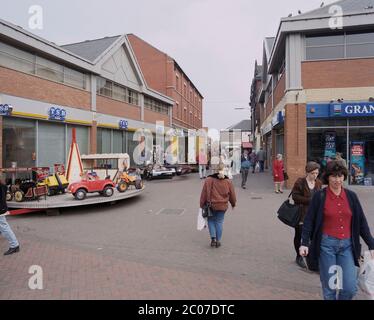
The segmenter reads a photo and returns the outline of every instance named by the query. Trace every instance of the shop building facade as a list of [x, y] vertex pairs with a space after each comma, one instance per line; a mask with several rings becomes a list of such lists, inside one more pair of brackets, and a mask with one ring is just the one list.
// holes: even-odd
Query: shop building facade
[[174, 100], [174, 105], [172, 109], [172, 126], [175, 131], [175, 140], [178, 140], [176, 151], [179, 155], [179, 162], [191, 162], [187, 155], [190, 146], [188, 142], [188, 130], [199, 130], [203, 128], [203, 96], [188, 76], [173, 58], [132, 33], [127, 35], [146, 82], [149, 87], [169, 97]]
[[[257, 128], [261, 133], [262, 142], [271, 147], [272, 160], [278, 152], [284, 154], [285, 168], [290, 178], [288, 184], [289, 188], [299, 176], [303, 176], [306, 162], [312, 160], [320, 162], [323, 167], [327, 161], [335, 158], [337, 152], [341, 153], [347, 164], [350, 174], [349, 183], [371, 185], [373, 170], [373, 144], [372, 140], [373, 120], [372, 108], [374, 97], [374, 19], [374, 8], [367, 5], [368, 1], [343, 0], [298, 16], [281, 19], [277, 35], [271, 43], [268, 39], [264, 40], [264, 49], [262, 87], [257, 93], [252, 88], [253, 102], [258, 101], [257, 112], [263, 112], [265, 118]], [[339, 6], [342, 13], [340, 20], [342, 28], [331, 28], [332, 15], [330, 14], [332, 5]], [[355, 169], [357, 163], [363, 163], [360, 169]]]
[[143, 77], [126, 35], [106, 38], [65, 46], [58, 46], [6, 21], [0, 20], [0, 147], [2, 155], [0, 167], [9, 167], [16, 163], [18, 167], [48, 166], [52, 168], [55, 163], [66, 163], [68, 150], [71, 140], [71, 128], [76, 128], [78, 143], [82, 154], [93, 153], [128, 152], [132, 156], [132, 152], [139, 142], [133, 140], [134, 131], [141, 128], [148, 129], [155, 135], [156, 121], [163, 121], [167, 129], [172, 127], [172, 115], [171, 111], [174, 101], [168, 97], [148, 87]]

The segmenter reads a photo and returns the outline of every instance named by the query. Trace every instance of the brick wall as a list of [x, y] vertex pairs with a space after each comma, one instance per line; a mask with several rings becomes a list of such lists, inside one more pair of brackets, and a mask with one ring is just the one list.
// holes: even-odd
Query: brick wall
[[137, 60], [139, 64], [148, 86], [157, 91], [166, 95], [167, 94], [166, 90], [167, 86], [166, 80], [167, 76], [167, 69], [166, 65], [167, 59], [167, 55], [147, 43], [133, 34], [129, 34], [128, 38], [133, 49]]
[[77, 89], [51, 81], [6, 68], [0, 67], [0, 92], [19, 97], [46, 102], [48, 103], [66, 106], [89, 110], [91, 109], [91, 93], [83, 90]]
[[292, 187], [297, 178], [301, 177], [306, 173], [304, 172], [307, 156], [307, 141], [306, 118], [306, 104], [300, 104], [298, 105], [290, 104], [286, 105], [285, 112], [284, 143], [285, 149], [284, 155], [285, 167], [290, 179], [287, 182], [287, 187]]
[[332, 60], [327, 61], [309, 62], [302, 62], [302, 84], [304, 89], [333, 88], [365, 87], [374, 86], [374, 59], [346, 59], [334, 61]]
[[149, 110], [148, 111], [145, 107], [144, 117], [144, 121], [148, 123], [155, 124], [156, 124], [156, 121], [164, 121], [164, 125], [167, 126], [169, 126], [169, 115], [162, 114]]
[[141, 108], [136, 106], [130, 105], [124, 102], [119, 101], [109, 98], [101, 96], [97, 96], [97, 112], [111, 115], [127, 119], [131, 119], [141, 121]]

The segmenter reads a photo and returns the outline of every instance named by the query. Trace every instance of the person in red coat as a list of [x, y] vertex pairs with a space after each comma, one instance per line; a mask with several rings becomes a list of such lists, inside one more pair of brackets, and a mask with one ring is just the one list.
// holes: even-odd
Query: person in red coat
[[283, 193], [284, 177], [284, 165], [281, 154], [278, 154], [273, 162], [273, 176], [275, 187], [275, 193]]

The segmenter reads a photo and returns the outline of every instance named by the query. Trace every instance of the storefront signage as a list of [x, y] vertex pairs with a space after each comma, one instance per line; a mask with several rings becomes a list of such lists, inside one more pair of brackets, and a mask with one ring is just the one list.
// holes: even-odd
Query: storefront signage
[[364, 103], [349, 103], [345, 104], [332, 104], [330, 107], [330, 115], [333, 116], [349, 117], [366, 116], [374, 116], [374, 104]]
[[120, 120], [119, 123], [119, 128], [122, 129], [128, 129], [128, 121], [126, 120]]
[[370, 102], [359, 102], [355, 103], [341, 103], [319, 104], [307, 104], [307, 118], [318, 118], [339, 117], [343, 118], [356, 117], [363, 117], [374, 116], [374, 103]]
[[351, 142], [351, 162], [350, 160], [351, 168], [351, 184], [361, 185], [364, 184], [365, 159], [364, 148], [364, 142], [359, 142], [355, 141], [357, 142]]
[[49, 120], [65, 121], [67, 112], [66, 114], [66, 112], [65, 109], [60, 108], [56, 107], [51, 107], [48, 112], [49, 118]]
[[265, 135], [272, 130], [272, 123], [270, 123], [263, 128], [261, 128], [262, 135]]
[[13, 108], [11, 105], [5, 104], [0, 104], [0, 115], [3, 116], [7, 116], [11, 115]]

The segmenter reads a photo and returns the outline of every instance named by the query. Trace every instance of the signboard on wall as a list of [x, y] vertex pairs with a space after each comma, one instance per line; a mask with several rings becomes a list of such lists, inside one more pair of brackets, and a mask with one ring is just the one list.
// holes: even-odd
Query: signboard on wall
[[351, 142], [351, 157], [350, 166], [351, 180], [351, 184], [361, 185], [364, 184], [365, 159], [364, 146], [364, 142], [360, 142], [356, 141], [355, 142]]
[[48, 112], [49, 120], [65, 121], [66, 117], [67, 114], [65, 109], [57, 107], [51, 107]]
[[11, 115], [13, 108], [11, 105], [5, 104], [0, 104], [0, 116], [7, 116]]

